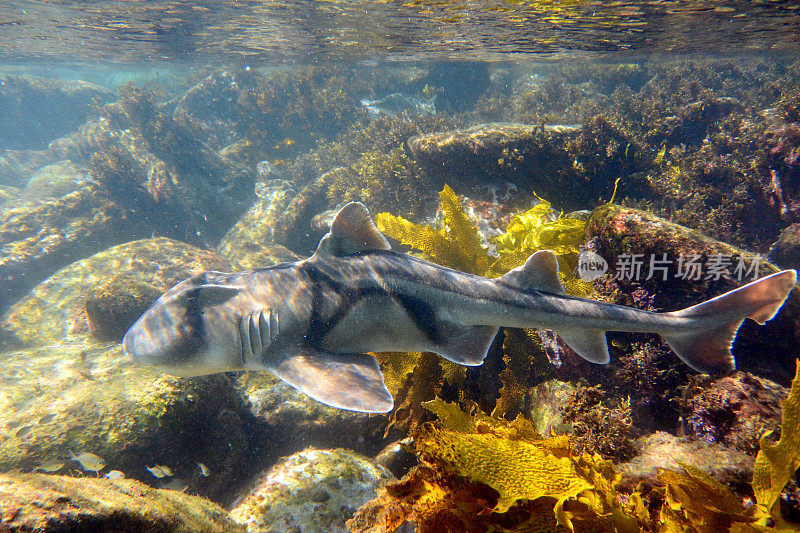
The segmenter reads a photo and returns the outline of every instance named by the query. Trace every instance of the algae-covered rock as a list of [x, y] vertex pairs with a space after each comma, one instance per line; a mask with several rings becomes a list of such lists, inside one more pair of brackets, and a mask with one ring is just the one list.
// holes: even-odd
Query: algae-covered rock
[[257, 185], [257, 201], [224, 236], [217, 249], [220, 254], [244, 270], [256, 269], [278, 263], [298, 260], [300, 257], [281, 245], [274, 243], [274, 233], [276, 222], [283, 214], [283, 210], [295, 194], [291, 183], [281, 180], [271, 180]]
[[770, 248], [768, 256], [769, 260], [782, 268], [800, 269], [800, 223], [796, 223], [790, 225], [782, 231], [778, 239]]
[[120, 132], [92, 156], [92, 169], [96, 178], [122, 206], [138, 218], [140, 224], [153, 226], [162, 234], [197, 244], [216, 242], [253, 202], [256, 173], [253, 169], [229, 160], [194, 136], [193, 132], [162, 111], [153, 93], [130, 86], [124, 86], [118, 101], [103, 108], [112, 129]]
[[658, 469], [663, 468], [678, 471], [682, 470], [679, 462], [696, 468], [731, 486], [744, 487], [750, 481], [753, 470], [754, 458], [741, 451], [718, 444], [701, 441], [682, 439], [661, 431], [636, 440], [634, 444], [637, 451], [636, 456], [629, 461], [618, 465], [617, 471], [626, 476], [638, 478], [646, 478], [655, 476]]
[[[139, 294], [134, 305], [137, 309], [175, 284], [184, 279], [207, 270], [231, 271], [234, 265], [212, 252], [166, 238], [155, 238], [131, 242], [116, 246], [65, 267], [40, 284], [4, 314], [0, 320], [3, 328], [25, 343], [43, 344], [49, 342], [60, 342], [66, 337], [77, 336], [81, 337], [88, 333], [86, 317], [86, 303], [89, 296], [89, 311], [98, 320], [102, 320], [108, 328], [118, 332], [129, 326], [133, 311], [126, 303], [134, 291]], [[107, 310], [118, 309], [118, 318], [97, 316], [97, 297], [101, 296]]]
[[760, 438], [768, 431], [774, 431], [779, 427], [781, 416], [781, 402], [788, 394], [785, 388], [766, 379], [757, 377], [745, 372], [738, 372], [733, 375], [714, 380], [713, 383], [700, 383], [689, 387], [682, 401], [684, 426], [689, 434], [710, 442], [718, 442], [753, 455], [758, 451]]
[[42, 201], [17, 202], [0, 213], [0, 312], [6, 309], [29, 289], [61, 267], [103, 249], [112, 244], [131, 235], [131, 229], [123, 224], [123, 213], [110, 196], [95, 185], [87, 185], [72, 193]]
[[[463, 129], [419, 135], [408, 139], [407, 146], [413, 159], [427, 171], [438, 176], [443, 176], [442, 180], [451, 183], [458, 179], [466, 179], [481, 183], [486, 177], [514, 181], [514, 177], [530, 168], [541, 167], [540, 173], [559, 165], [566, 167], [568, 155], [563, 147], [564, 136], [576, 136], [580, 131], [581, 127], [562, 127], [507, 123], [487, 123]], [[546, 185], [540, 190], [546, 195], [551, 189]]]
[[135, 281], [130, 278], [112, 278], [111, 280], [89, 289], [86, 295], [85, 306], [86, 317], [90, 334], [98, 340], [120, 342], [129, 328], [158, 298], [164, 292], [144, 281]]
[[532, 423], [538, 434], [545, 436], [568, 433], [569, 425], [563, 420], [563, 408], [574, 396], [576, 387], [570, 383], [556, 380], [550, 380], [529, 389], [525, 397], [525, 415]]
[[96, 531], [179, 532], [232, 532], [245, 530], [231, 520], [226, 511], [208, 500], [177, 491], [154, 489], [134, 480], [118, 480], [83, 478], [37, 474], [7, 474], [0, 474], [0, 526], [3, 531], [16, 532]]
[[2, 75], [0, 79], [0, 114], [3, 118], [4, 125], [0, 132], [0, 149], [6, 148], [19, 149], [45, 148], [50, 141], [75, 129], [84, 123], [89, 113], [98, 102], [107, 101], [112, 93], [104, 88], [87, 82], [46, 79], [24, 76]]
[[[72, 454], [92, 453], [102, 459], [103, 467], [91, 467], [91, 475], [102, 475], [114, 469], [147, 483], [164, 485], [180, 477], [193, 491], [223, 499], [235, 488], [233, 482], [253, 465], [254, 427], [246, 407], [226, 376], [218, 375], [192, 379], [173, 378], [147, 368], [137, 367], [123, 357], [121, 347], [77, 342], [63, 342], [42, 347], [11, 351], [3, 354], [3, 365], [0, 371], [0, 431], [4, 436], [0, 443], [0, 472], [15, 469], [29, 472], [41, 467], [76, 474], [84, 470], [80, 463], [71, 461]], [[157, 479], [146, 469], [156, 464], [169, 466], [173, 473], [173, 478]], [[197, 462], [206, 465], [213, 474], [207, 477], [201, 475]], [[49, 466], [64, 463], [63, 469]]]
[[[597, 252], [609, 265], [608, 283], [600, 289], [604, 296], [614, 302], [651, 310], [676, 310], [696, 304], [778, 270], [761, 256], [709, 237], [689, 228], [670, 222], [645, 211], [608, 204], [594, 210], [586, 228], [586, 234]], [[793, 374], [794, 362], [800, 353], [800, 292], [794, 289], [777, 316], [763, 327], [746, 320], [740, 329], [733, 348], [739, 370], [748, 370], [782, 383], [788, 383]]]
[[394, 478], [388, 471], [353, 452], [343, 449], [322, 450], [308, 449], [290, 456], [276, 465], [261, 478], [254, 487], [231, 511], [230, 515], [235, 522], [245, 525], [249, 533], [280, 531], [286, 531], [343, 533], [349, 531], [345, 524], [360, 506], [376, 496], [376, 489]]
[[57, 198], [76, 191], [90, 182], [89, 172], [87, 168], [76, 165], [67, 160], [42, 167], [28, 181], [23, 190], [22, 197], [28, 200], [36, 200], [48, 198]]
[[557, 200], [558, 204], [568, 210], [578, 210], [593, 206], [612, 195], [615, 179], [642, 169], [648, 164], [646, 152], [630, 135], [605, 119], [598, 117], [584, 125], [537, 125], [506, 123], [489, 123], [458, 130], [420, 135], [407, 140], [407, 147], [414, 160], [437, 182], [448, 182], [469, 194], [469, 188], [500, 180], [512, 183], [522, 190], [533, 191], [546, 198]]

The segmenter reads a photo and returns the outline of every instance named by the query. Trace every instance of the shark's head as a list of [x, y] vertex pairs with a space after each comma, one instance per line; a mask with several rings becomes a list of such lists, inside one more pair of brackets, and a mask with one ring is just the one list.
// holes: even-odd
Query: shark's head
[[236, 329], [234, 319], [227, 311], [225, 304], [239, 293], [239, 288], [208, 280], [221, 273], [208, 272], [181, 282], [161, 296], [136, 322], [127, 332], [122, 342], [124, 353], [138, 364], [153, 365], [172, 375], [188, 377], [238, 369], [242, 366], [235, 333]]

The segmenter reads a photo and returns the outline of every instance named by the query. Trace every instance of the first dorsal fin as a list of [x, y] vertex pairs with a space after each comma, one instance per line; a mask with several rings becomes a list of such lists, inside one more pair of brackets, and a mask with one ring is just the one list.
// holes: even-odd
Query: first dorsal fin
[[510, 285], [523, 289], [533, 289], [560, 295], [565, 292], [563, 285], [558, 275], [559, 266], [556, 254], [550, 250], [541, 250], [534, 253], [529, 257], [524, 265], [513, 269], [499, 279]]
[[390, 250], [391, 246], [374, 224], [365, 206], [359, 202], [350, 202], [340, 209], [334, 219], [329, 232], [323, 237], [318, 246], [316, 253], [322, 255], [344, 256], [364, 251], [377, 250]]

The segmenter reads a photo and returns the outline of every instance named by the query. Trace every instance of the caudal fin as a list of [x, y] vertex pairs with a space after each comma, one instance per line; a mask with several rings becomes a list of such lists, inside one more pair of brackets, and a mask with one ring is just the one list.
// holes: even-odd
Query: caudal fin
[[[730, 349], [739, 328], [745, 318], [750, 318], [762, 325], [776, 315], [794, 286], [798, 274], [793, 270], [786, 270], [765, 277], [697, 305], [669, 314], [678, 318], [698, 318], [698, 328], [685, 333], [663, 335], [664, 339], [678, 356], [693, 369], [710, 374], [724, 374], [735, 370], [735, 361]], [[720, 317], [731, 317], [729, 320], [720, 325]]]

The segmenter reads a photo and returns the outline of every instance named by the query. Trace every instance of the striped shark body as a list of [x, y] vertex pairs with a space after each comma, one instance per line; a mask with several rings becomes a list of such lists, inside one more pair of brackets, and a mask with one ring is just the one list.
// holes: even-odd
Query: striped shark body
[[139, 363], [156, 365], [170, 375], [193, 376], [237, 370], [268, 371], [322, 403], [345, 409], [367, 412], [388, 412], [394, 405], [372, 352], [399, 351], [430, 351], [461, 365], [480, 366], [500, 327], [554, 329], [572, 349], [587, 360], [604, 365], [609, 359], [605, 331], [659, 333], [682, 360], [697, 371], [718, 374], [733, 371], [735, 364], [730, 348], [740, 324], [748, 317], [762, 324], [776, 315], [794, 285], [797, 272], [790, 270], [779, 272], [692, 307], [677, 312], [655, 313], [566, 295], [560, 281], [556, 256], [550, 251], [535, 252], [524, 265], [495, 280], [456, 271], [393, 250], [374, 225], [364, 205], [356, 202], [345, 205], [334, 218], [330, 232], [322, 239], [314, 255], [305, 260], [241, 273], [206, 272], [181, 282], [161, 296], [123, 338], [123, 351]]

